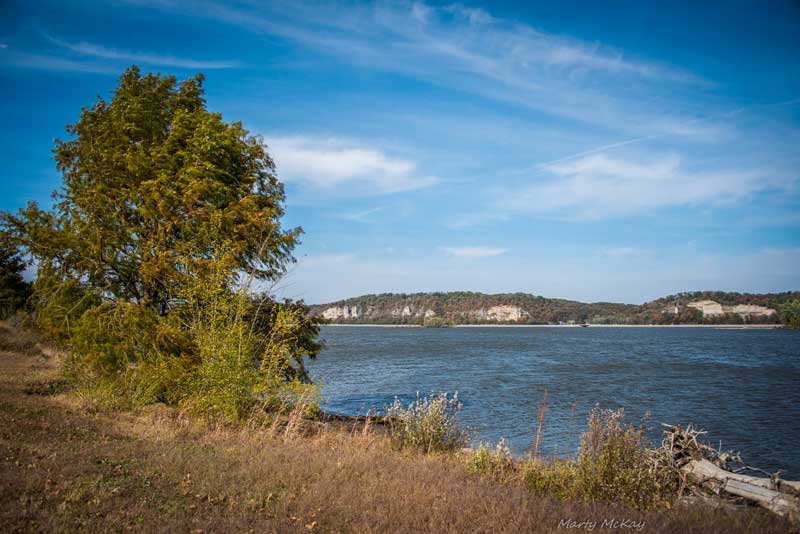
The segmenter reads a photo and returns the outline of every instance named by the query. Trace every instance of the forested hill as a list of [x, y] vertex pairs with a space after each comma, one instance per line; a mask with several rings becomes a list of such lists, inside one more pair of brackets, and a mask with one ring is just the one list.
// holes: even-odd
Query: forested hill
[[332, 323], [355, 324], [416, 324], [434, 326], [454, 324], [564, 324], [579, 323], [602, 324], [727, 324], [754, 323], [779, 324], [781, 308], [791, 302], [800, 300], [800, 292], [757, 294], [703, 291], [682, 293], [665, 297], [640, 305], [603, 302], [585, 303], [562, 299], [547, 298], [524, 293], [498, 294], [491, 295], [473, 292], [447, 292], [404, 294], [371, 294], [326, 304], [311, 306], [311, 314], [327, 319]]

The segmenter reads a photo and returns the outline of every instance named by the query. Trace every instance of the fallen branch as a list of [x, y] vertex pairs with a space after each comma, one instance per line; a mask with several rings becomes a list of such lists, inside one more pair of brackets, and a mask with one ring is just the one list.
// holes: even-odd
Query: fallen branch
[[[677, 426], [665, 424], [665, 436], [662, 442], [662, 447], [653, 451], [652, 461], [657, 469], [671, 469], [677, 471], [683, 480], [689, 479], [696, 485], [690, 489], [697, 497], [722, 499], [744, 499], [748, 502], [755, 503], [773, 512], [794, 522], [800, 521], [800, 498], [795, 494], [800, 494], [800, 482], [781, 480], [780, 472], [772, 474], [745, 465], [739, 454], [717, 450], [697, 439], [706, 433], [695, 429], [690, 426], [685, 429]], [[768, 474], [769, 478], [750, 476], [741, 473], [748, 470]], [[731, 464], [739, 464], [739, 468], [735, 470], [728, 469]]]
[[701, 485], [710, 486], [717, 490], [721, 490], [731, 494], [757, 503], [761, 506], [781, 516], [788, 517], [793, 520], [800, 518], [800, 499], [792, 495], [773, 489], [774, 483], [771, 479], [761, 478], [738, 474], [722, 469], [705, 459], [691, 461], [681, 469]]

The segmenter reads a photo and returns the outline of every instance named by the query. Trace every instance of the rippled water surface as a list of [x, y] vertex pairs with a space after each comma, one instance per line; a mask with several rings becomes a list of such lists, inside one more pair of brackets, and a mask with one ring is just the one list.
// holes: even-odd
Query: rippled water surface
[[659, 423], [685, 424], [690, 422], [707, 430], [709, 441], [726, 449], [740, 450], [747, 463], [772, 470], [781, 468], [797, 479], [800, 473], [800, 332], [781, 330], [726, 330], [707, 328], [454, 328], [436, 329], [327, 326], [321, 330], [327, 347], [309, 367], [313, 376], [322, 382], [328, 410], [348, 414], [364, 413], [371, 407], [382, 408], [396, 397], [408, 402], [419, 392], [457, 391], [464, 406], [461, 419], [471, 430], [475, 441], [495, 442], [505, 436], [516, 453], [523, 453], [532, 443], [537, 402], [547, 387], [548, 407], [544, 430], [544, 452], [562, 455], [575, 450], [591, 407], [622, 408], [637, 423], [650, 411], [650, 440], [660, 440]]

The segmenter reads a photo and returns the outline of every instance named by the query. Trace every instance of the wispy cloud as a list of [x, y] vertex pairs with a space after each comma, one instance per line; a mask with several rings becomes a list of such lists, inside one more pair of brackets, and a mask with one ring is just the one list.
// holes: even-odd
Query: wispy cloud
[[398, 72], [490, 98], [512, 103], [554, 115], [641, 133], [645, 127], [651, 132], [683, 136], [704, 136], [710, 130], [688, 113], [682, 114], [675, 105], [659, 109], [651, 98], [641, 99], [643, 89], [665, 93], [670, 86], [707, 87], [709, 82], [688, 71], [646, 59], [634, 57], [612, 47], [547, 33], [531, 26], [498, 18], [482, 10], [457, 5], [435, 6], [419, 2], [398, 2], [357, 5], [333, 2], [324, 4], [282, 3], [229, 5], [218, 1], [207, 1], [200, 3], [151, 3], [153, 7], [210, 18], [242, 27], [254, 32], [279, 36], [343, 61]]
[[508, 249], [504, 248], [477, 246], [463, 246], [461, 247], [441, 247], [442, 251], [451, 256], [466, 258], [479, 258], [499, 256], [508, 252]]
[[359, 186], [364, 192], [386, 194], [414, 190], [429, 187], [437, 183], [437, 177], [418, 174], [416, 162], [405, 159], [389, 156], [380, 150], [359, 145], [351, 141], [333, 138], [322, 139], [303, 136], [281, 137], [268, 137], [266, 139], [282, 180], [324, 189], [330, 189], [348, 185]]
[[3, 53], [0, 57], [0, 62], [14, 66], [32, 69], [66, 72], [101, 73], [117, 73], [128, 64], [133, 63], [148, 66], [157, 66], [196, 70], [225, 69], [240, 67], [240, 62], [233, 60], [200, 60], [155, 53], [123, 50], [86, 42], [71, 43], [44, 33], [39, 34], [57, 48], [52, 47], [42, 50], [34, 51], [14, 49], [4, 43], [0, 43], [0, 49]]
[[26, 69], [31, 69], [48, 71], [105, 74], [115, 73], [119, 70], [113, 67], [91, 60], [86, 60], [72, 59], [53, 55], [38, 53], [32, 53], [6, 48], [0, 56], [0, 63], [16, 67], [20, 67]]
[[541, 176], [533, 183], [504, 191], [495, 206], [503, 211], [568, 219], [587, 220], [638, 214], [661, 208], [692, 205], [696, 206], [713, 205], [737, 201], [765, 190], [791, 187], [796, 178], [779, 176], [760, 170], [735, 170], [693, 171], [683, 168], [681, 156], [675, 154], [633, 160], [601, 154], [594, 154], [577, 159], [546, 165]]
[[87, 42], [71, 43], [51, 36], [47, 36], [50, 41], [71, 52], [79, 55], [121, 62], [189, 69], [224, 69], [241, 67], [241, 62], [234, 60], [216, 60], [194, 59], [178, 57], [172, 55], [112, 48]]

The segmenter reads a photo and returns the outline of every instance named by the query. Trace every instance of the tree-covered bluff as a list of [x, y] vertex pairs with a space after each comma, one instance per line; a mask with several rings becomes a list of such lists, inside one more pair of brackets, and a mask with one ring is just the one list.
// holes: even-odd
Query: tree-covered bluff
[[550, 298], [524, 293], [487, 294], [475, 292], [393, 293], [371, 294], [310, 307], [310, 313], [334, 323], [349, 324], [399, 324], [439, 326], [450, 324], [727, 324], [781, 324], [784, 310], [800, 299], [800, 292], [757, 294], [731, 292], [695, 291], [666, 296], [640, 305], [605, 302], [585, 303], [571, 300]]

